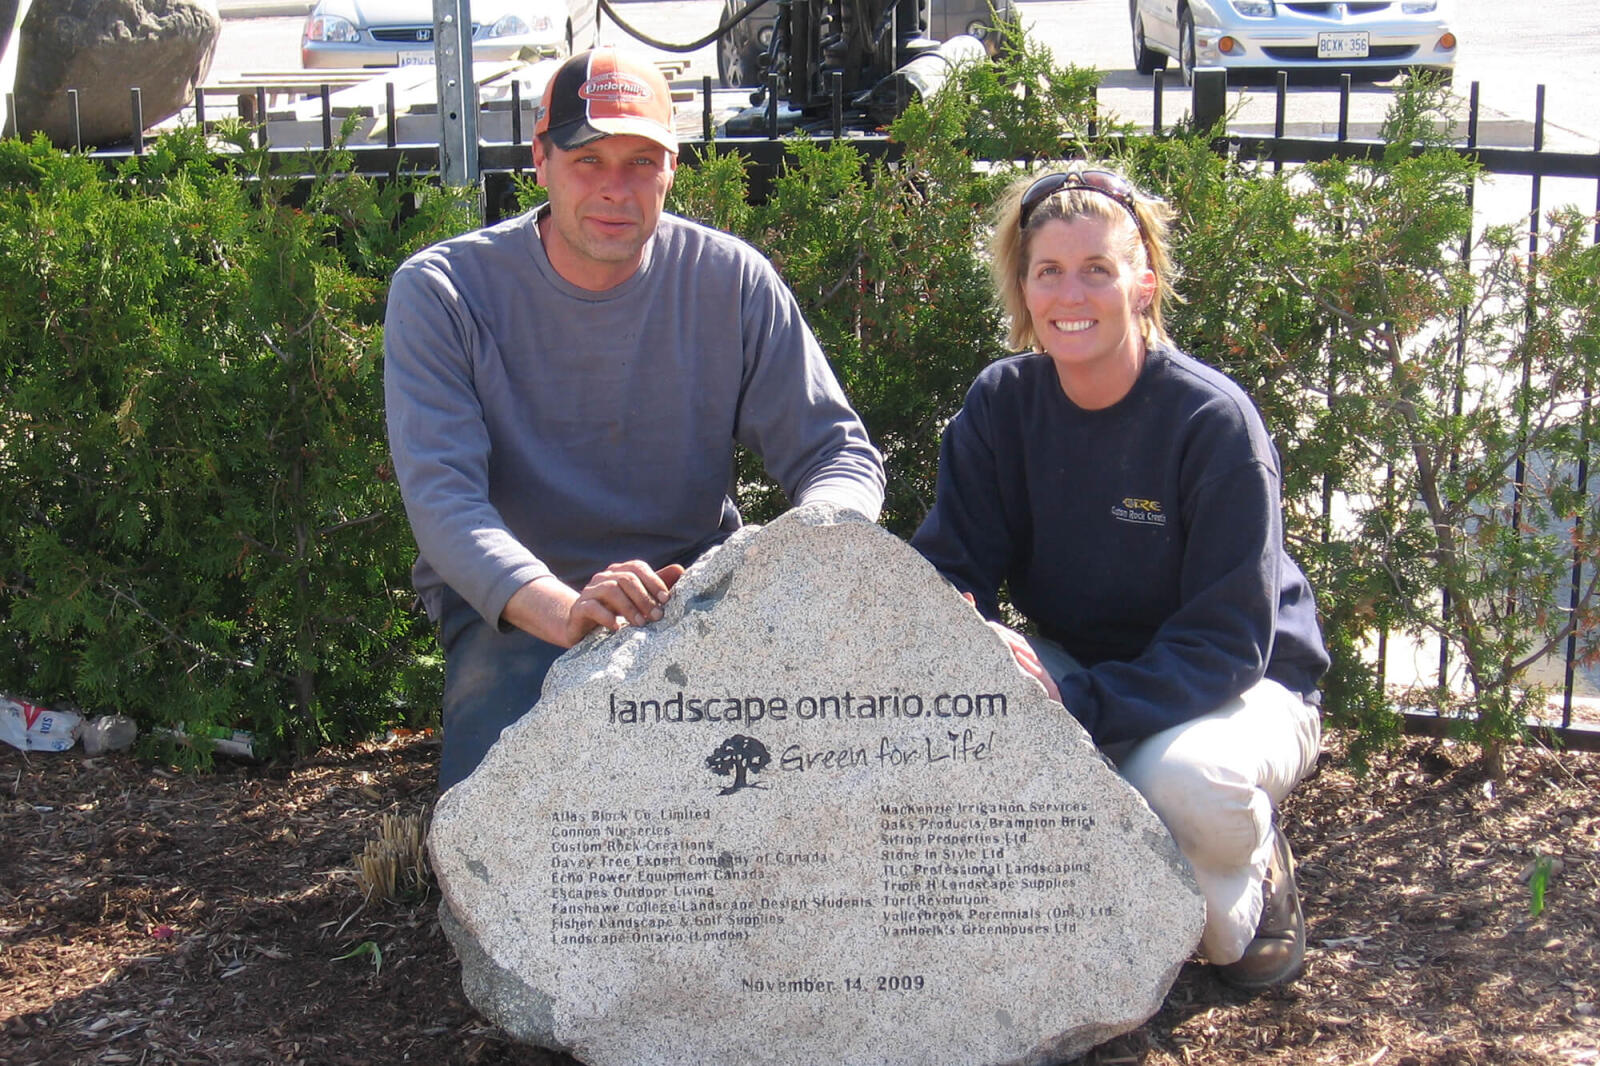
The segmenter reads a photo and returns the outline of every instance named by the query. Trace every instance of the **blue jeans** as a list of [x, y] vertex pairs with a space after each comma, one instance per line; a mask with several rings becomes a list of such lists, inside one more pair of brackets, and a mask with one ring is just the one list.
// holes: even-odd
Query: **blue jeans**
[[459, 602], [447, 613], [441, 624], [440, 640], [447, 658], [442, 713], [443, 746], [437, 790], [441, 793], [470, 775], [499, 737], [502, 730], [530, 712], [539, 699], [546, 674], [564, 649], [517, 630], [502, 631], [488, 624], [468, 605]]

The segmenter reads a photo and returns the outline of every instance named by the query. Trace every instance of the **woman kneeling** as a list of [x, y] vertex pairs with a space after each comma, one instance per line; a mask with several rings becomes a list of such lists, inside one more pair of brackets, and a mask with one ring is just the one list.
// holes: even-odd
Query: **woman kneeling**
[[[1011, 344], [1030, 352], [999, 360], [982, 371], [943, 437], [936, 503], [912, 543], [963, 592], [1010, 646], [1019, 666], [1072, 714], [1162, 819], [1191, 863], [1208, 908], [1202, 947], [1225, 981], [1260, 988], [1291, 980], [1302, 965], [1305, 936], [1290, 850], [1275, 824], [1275, 807], [1314, 764], [1321, 739], [1316, 684], [1328, 666], [1307, 578], [1285, 552], [1278, 457], [1255, 405], [1228, 377], [1173, 347], [1162, 328], [1161, 304], [1171, 292], [1166, 207], [1112, 171], [1078, 167], [1015, 185], [1002, 201], [991, 246], [994, 279], [1011, 320]], [[1000, 624], [998, 597], [1001, 586], [1039, 634], [1027, 639]]]

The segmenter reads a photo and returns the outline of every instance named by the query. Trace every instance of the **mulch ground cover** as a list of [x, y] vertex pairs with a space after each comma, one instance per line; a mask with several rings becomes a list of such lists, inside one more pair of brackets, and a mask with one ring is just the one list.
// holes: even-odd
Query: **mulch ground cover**
[[[61, 1065], [98, 1063], [511, 1064], [570, 1066], [572, 1059], [509, 1043], [462, 998], [457, 965], [436, 921], [437, 897], [409, 904], [365, 903], [351, 865], [389, 813], [425, 812], [432, 800], [438, 745], [412, 735], [285, 765], [222, 764], [211, 774], [190, 774], [131, 755], [28, 754], [0, 747], [0, 1063]], [[1600, 755], [1518, 749], [1503, 781], [1487, 779], [1470, 749], [1414, 737], [1358, 777], [1335, 744], [1281, 813], [1297, 854], [1312, 944], [1304, 977], [1288, 987], [1252, 996], [1229, 990], [1201, 963], [1186, 964], [1161, 1011], [1144, 1026], [1086, 1055], [1088, 1066], [1301, 1063], [1425, 1066], [1600, 1063]], [[1542, 912], [1531, 914], [1540, 858], [1547, 859]]]

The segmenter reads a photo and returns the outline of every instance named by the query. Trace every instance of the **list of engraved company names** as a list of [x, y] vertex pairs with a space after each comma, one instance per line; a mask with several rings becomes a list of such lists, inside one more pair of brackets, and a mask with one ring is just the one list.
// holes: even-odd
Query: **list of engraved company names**
[[673, 943], [748, 940], [760, 927], [781, 925], [812, 908], [870, 908], [874, 901], [865, 897], [787, 894], [783, 889], [803, 885], [808, 878], [793, 875], [796, 870], [824, 870], [840, 857], [829, 851], [765, 851], [750, 856], [718, 850], [714, 844], [682, 832], [683, 826], [711, 820], [712, 809], [693, 806], [655, 810], [556, 810], [551, 822], [551, 938], [557, 944]]
[[[690, 805], [645, 809], [556, 810], [549, 824], [550, 942], [560, 945], [659, 945], [751, 940], [772, 927], [800, 928], [827, 913], [830, 930], [842, 913], [853, 916], [858, 936], [878, 936], [890, 942], [958, 937], [1020, 941], [1075, 935], [1081, 924], [1115, 920], [1120, 905], [1100, 897], [1092, 861], [1070, 858], [1096, 822], [1086, 803], [1067, 802], [881, 803], [872, 812], [838, 812], [840, 850], [768, 850], [745, 854], [721, 849], [706, 837], [715, 817], [712, 806]], [[742, 980], [748, 993], [915, 992], [927, 987], [932, 975], [760, 975]]]
[[881, 932], [888, 937], [980, 936], [985, 938], [1049, 936], [1077, 933], [1078, 923], [1118, 917], [1116, 904], [1084, 900], [1084, 893], [1095, 884], [1092, 861], [1070, 858], [1074, 844], [1095, 827], [1095, 817], [1084, 802], [882, 804], [878, 813], [882, 915]]

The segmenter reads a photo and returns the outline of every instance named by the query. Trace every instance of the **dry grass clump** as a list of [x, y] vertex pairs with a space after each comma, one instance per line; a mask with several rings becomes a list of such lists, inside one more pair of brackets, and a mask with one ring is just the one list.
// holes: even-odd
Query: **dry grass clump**
[[426, 830], [423, 813], [416, 812], [408, 815], [387, 814], [383, 816], [378, 839], [369, 841], [364, 850], [353, 857], [356, 880], [366, 899], [400, 902], [425, 894], [431, 876], [425, 852]]

